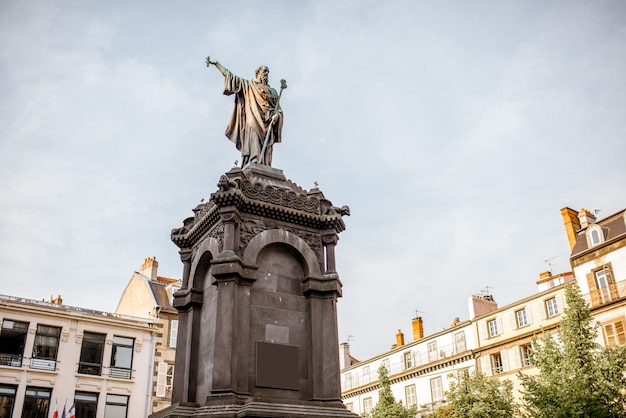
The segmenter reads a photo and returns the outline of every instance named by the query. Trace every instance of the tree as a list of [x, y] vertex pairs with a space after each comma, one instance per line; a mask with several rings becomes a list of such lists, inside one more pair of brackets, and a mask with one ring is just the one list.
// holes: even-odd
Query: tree
[[403, 405], [402, 402], [396, 401], [392, 394], [390, 382], [387, 369], [381, 365], [378, 371], [381, 388], [379, 391], [379, 401], [368, 416], [370, 418], [414, 418], [416, 414], [416, 405], [408, 408]]
[[598, 332], [598, 324], [594, 321], [577, 285], [571, 284], [566, 287], [565, 294], [567, 303], [558, 333], [558, 339], [546, 332], [541, 339], [535, 339], [532, 344], [531, 359], [539, 371], [539, 375], [518, 374], [523, 388], [522, 393], [526, 409], [526, 415], [535, 418], [564, 418], [569, 417], [592, 418], [626, 417], [626, 374], [626, 347], [602, 347], [595, 342]]
[[516, 414], [518, 407], [513, 398], [513, 386], [510, 380], [501, 381], [497, 379], [489, 379], [482, 373], [474, 372], [470, 374], [466, 372], [461, 375], [457, 382], [451, 382], [449, 391], [447, 395], [447, 403], [450, 408], [450, 417], [467, 418], [481, 418], [485, 417], [494, 418], [510, 418]]

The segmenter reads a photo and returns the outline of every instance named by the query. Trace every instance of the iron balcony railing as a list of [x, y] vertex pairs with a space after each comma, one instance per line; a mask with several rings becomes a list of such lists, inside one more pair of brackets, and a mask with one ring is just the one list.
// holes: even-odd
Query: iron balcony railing
[[593, 308], [598, 307], [626, 297], [626, 281], [620, 281], [602, 288], [593, 290], [590, 293], [583, 295], [585, 299], [592, 309]]

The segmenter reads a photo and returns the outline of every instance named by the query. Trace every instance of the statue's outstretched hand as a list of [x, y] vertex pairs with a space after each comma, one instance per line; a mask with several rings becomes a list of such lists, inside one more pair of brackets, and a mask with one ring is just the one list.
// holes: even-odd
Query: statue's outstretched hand
[[218, 64], [218, 62], [217, 60], [213, 61], [211, 61], [210, 56], [207, 56], [206, 59], [206, 64], [208, 68], [211, 64], [216, 65]]

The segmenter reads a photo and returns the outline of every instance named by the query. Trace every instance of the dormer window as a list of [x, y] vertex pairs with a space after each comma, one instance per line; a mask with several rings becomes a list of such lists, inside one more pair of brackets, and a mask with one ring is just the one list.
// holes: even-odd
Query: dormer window
[[587, 231], [587, 239], [589, 247], [593, 247], [598, 245], [604, 242], [604, 232], [599, 226], [595, 225], [590, 227]]

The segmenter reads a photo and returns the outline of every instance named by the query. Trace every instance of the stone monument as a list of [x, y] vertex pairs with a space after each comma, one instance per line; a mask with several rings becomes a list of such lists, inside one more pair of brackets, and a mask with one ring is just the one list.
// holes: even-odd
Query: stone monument
[[346, 229], [342, 217], [349, 214], [348, 207], [335, 207], [317, 187], [305, 190], [286, 178], [281, 170], [270, 167], [272, 144], [280, 141], [282, 114], [279, 104], [280, 94], [267, 86], [267, 67], [259, 67], [256, 81], [241, 79], [207, 57], [207, 64], [215, 64], [225, 77], [225, 94], [236, 94], [233, 118], [226, 133], [242, 152], [242, 167], [235, 167], [221, 176], [209, 200], [193, 208], [194, 216], [184, 220], [182, 227], [172, 230], [171, 239], [179, 247], [183, 268], [182, 289], [174, 295], [174, 304], [179, 312], [178, 336], [171, 408], [152, 414], [152, 418], [217, 417], [355, 417], [341, 402], [336, 302], [342, 293], [342, 285], [335, 268], [335, 248], [339, 233]]

